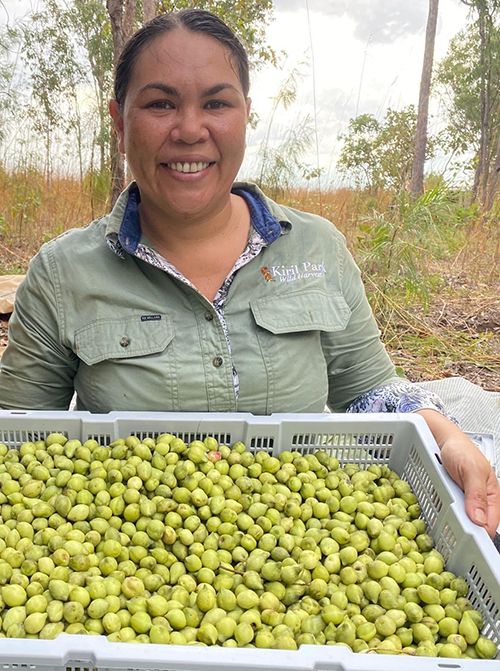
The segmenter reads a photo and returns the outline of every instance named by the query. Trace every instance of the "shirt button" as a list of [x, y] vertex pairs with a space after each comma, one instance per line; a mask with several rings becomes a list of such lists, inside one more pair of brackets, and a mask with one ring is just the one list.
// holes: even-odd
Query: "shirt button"
[[205, 314], [205, 319], [208, 321], [212, 321], [213, 319], [213, 314], [211, 312], [207, 311]]
[[130, 338], [126, 337], [123, 337], [119, 342], [120, 346], [124, 348], [126, 348], [130, 345], [131, 341]]
[[223, 359], [220, 357], [215, 357], [213, 360], [213, 366], [217, 368], [219, 368], [223, 363]]

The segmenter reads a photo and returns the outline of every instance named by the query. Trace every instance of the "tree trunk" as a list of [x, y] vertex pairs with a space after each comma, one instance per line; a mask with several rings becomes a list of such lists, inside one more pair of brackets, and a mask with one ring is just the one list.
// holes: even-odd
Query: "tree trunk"
[[487, 26], [485, 32], [485, 59], [486, 63], [485, 74], [486, 79], [485, 84], [486, 95], [485, 106], [485, 122], [484, 127], [485, 139], [482, 182], [480, 193], [480, 200], [484, 207], [487, 203], [489, 192], [488, 186], [490, 178], [491, 164], [494, 153], [493, 146], [493, 139], [491, 135], [492, 105], [492, 98], [491, 94], [492, 84], [492, 60], [491, 37], [494, 28], [492, 15], [486, 8], [485, 19]]
[[415, 149], [410, 188], [413, 199], [417, 197], [423, 190], [424, 169], [427, 138], [428, 112], [431, 80], [438, 12], [439, 0], [429, 0], [429, 11], [427, 24], [423, 66], [420, 87], [418, 111], [415, 139]]
[[471, 205], [477, 200], [486, 163], [487, 147], [488, 121], [488, 93], [487, 78], [485, 70], [486, 56], [486, 45], [485, 14], [483, 6], [478, 6], [479, 18], [480, 46], [481, 89], [480, 95], [481, 113], [481, 125], [480, 144], [478, 154], [478, 158], [471, 195]]
[[113, 207], [124, 188], [125, 175], [124, 174], [124, 156], [119, 152], [118, 145], [118, 137], [114, 127], [111, 128], [110, 145], [111, 175], [111, 207]]
[[144, 23], [146, 23], [152, 19], [156, 16], [157, 6], [156, 0], [143, 0], [143, 15]]
[[486, 212], [490, 211], [493, 205], [495, 198], [497, 190], [499, 180], [500, 176], [500, 134], [499, 132], [497, 142], [497, 148], [495, 160], [493, 169], [490, 174], [487, 193], [485, 200], [484, 208]]
[[[107, 0], [107, 7], [111, 22], [113, 42], [113, 49], [114, 67], [116, 68], [125, 43], [132, 33], [134, 16], [136, 7], [136, 0]], [[112, 127], [110, 147], [111, 161], [111, 207], [113, 207], [117, 199], [124, 187], [125, 176], [124, 171], [124, 160], [118, 149], [118, 140], [115, 129]]]

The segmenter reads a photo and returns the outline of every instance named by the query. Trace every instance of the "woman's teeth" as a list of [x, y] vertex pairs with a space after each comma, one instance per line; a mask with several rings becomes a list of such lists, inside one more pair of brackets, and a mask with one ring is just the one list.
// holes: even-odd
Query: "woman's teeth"
[[185, 173], [193, 173], [198, 172], [208, 167], [210, 163], [203, 162], [193, 163], [182, 163], [179, 162], [175, 163], [167, 163], [167, 166], [173, 170]]

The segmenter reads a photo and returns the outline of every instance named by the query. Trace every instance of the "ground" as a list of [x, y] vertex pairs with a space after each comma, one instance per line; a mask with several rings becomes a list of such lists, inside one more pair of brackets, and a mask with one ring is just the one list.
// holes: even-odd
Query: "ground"
[[478, 286], [470, 282], [461, 286], [454, 286], [453, 291], [434, 296], [427, 310], [420, 307], [413, 308], [412, 320], [407, 320], [405, 314], [400, 315], [391, 338], [385, 338], [388, 349], [395, 364], [402, 368], [408, 378], [413, 381], [429, 380], [455, 376], [463, 377], [489, 391], [500, 392], [500, 298], [500, 285]]
[[[415, 381], [429, 380], [455, 376], [463, 377], [489, 391], [500, 392], [500, 284], [484, 285], [478, 282], [474, 284], [470, 280], [461, 282], [455, 278], [451, 290], [434, 296], [428, 310], [416, 306], [412, 312], [411, 321], [402, 313], [397, 313], [391, 337], [384, 337], [389, 352], [395, 364], [403, 370], [408, 379]], [[7, 343], [8, 315], [0, 315], [0, 353]]]

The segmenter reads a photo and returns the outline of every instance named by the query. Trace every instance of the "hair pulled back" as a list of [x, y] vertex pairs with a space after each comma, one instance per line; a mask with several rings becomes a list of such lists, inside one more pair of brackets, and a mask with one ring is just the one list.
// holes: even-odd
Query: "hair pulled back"
[[188, 31], [202, 33], [215, 39], [229, 49], [236, 62], [238, 75], [245, 97], [247, 97], [250, 85], [249, 78], [249, 66], [247, 54], [241, 43], [230, 28], [216, 15], [208, 11], [196, 9], [186, 9], [180, 11], [160, 15], [154, 18], [132, 35], [125, 45], [118, 62], [115, 74], [114, 92], [115, 98], [119, 105], [123, 107], [135, 64], [145, 47], [157, 38], [176, 28], [182, 28]]

